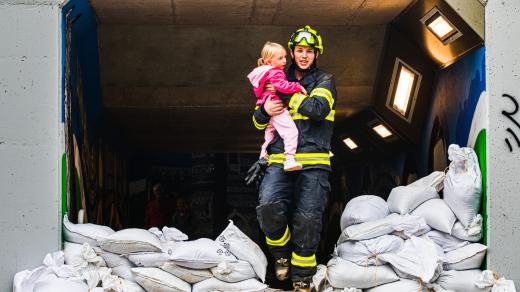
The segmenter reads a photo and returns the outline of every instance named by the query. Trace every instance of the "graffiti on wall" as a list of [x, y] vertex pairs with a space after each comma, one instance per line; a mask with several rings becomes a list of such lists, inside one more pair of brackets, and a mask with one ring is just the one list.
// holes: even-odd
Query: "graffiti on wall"
[[[502, 113], [511, 122], [516, 126], [517, 130], [520, 130], [520, 125], [518, 121], [513, 117], [518, 111], [518, 103], [516, 99], [516, 98], [511, 95], [504, 93], [501, 97], [507, 98], [511, 100], [514, 106], [514, 109], [510, 112], [503, 110]], [[520, 149], [520, 140], [514, 131], [509, 127], [506, 130], [514, 139], [516, 143], [517, 147], [519, 147]], [[511, 153], [513, 150], [513, 148], [509, 139], [510, 138], [505, 138], [505, 141]]]

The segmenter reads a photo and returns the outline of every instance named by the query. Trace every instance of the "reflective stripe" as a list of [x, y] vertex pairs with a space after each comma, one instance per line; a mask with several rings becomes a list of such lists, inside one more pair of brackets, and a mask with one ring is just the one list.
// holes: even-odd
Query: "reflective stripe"
[[291, 109], [295, 112], [297, 112], [298, 109], [301, 104], [306, 97], [307, 99], [307, 96], [301, 93], [295, 93], [291, 98], [288, 104]]
[[332, 94], [329, 89], [323, 88], [317, 88], [313, 90], [312, 90], [310, 95], [313, 96], [320, 96], [325, 98], [328, 102], [331, 109], [332, 109], [334, 104], [334, 100], [332, 96]]
[[[310, 118], [308, 117], [303, 115], [292, 110], [291, 109], [290, 113], [293, 120], [307, 120]], [[331, 110], [327, 116], [326, 115], [325, 120], [331, 121], [334, 122], [335, 110]]]
[[[316, 165], [320, 164], [325, 165], [330, 165], [330, 157], [329, 153], [295, 153], [295, 160], [300, 163], [304, 165]], [[275, 154], [269, 154], [269, 164], [273, 163], [277, 163], [282, 164], [285, 162], [285, 155], [282, 153]]]
[[254, 115], [253, 115], [252, 119], [255, 127], [259, 130], [263, 130], [267, 127], [268, 123], [264, 124], [261, 124], [257, 122]]
[[295, 266], [306, 267], [313, 267], [317, 266], [317, 264], [315, 254], [306, 257], [297, 255], [294, 251], [292, 254], [291, 264]]
[[284, 235], [281, 238], [277, 240], [273, 240], [271, 239], [266, 236], [266, 241], [268, 245], [275, 246], [283, 246], [290, 240], [291, 236], [290, 230], [289, 229], [287, 225]]

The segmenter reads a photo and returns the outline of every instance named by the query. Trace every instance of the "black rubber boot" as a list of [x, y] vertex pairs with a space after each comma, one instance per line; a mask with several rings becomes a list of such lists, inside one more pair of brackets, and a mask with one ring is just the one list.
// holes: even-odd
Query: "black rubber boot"
[[311, 292], [311, 283], [310, 279], [311, 278], [299, 281], [297, 281], [293, 282], [293, 284], [294, 292]]
[[289, 277], [290, 263], [289, 259], [285, 258], [277, 258], [275, 261], [275, 266], [274, 266], [276, 278], [281, 281], [286, 281]]

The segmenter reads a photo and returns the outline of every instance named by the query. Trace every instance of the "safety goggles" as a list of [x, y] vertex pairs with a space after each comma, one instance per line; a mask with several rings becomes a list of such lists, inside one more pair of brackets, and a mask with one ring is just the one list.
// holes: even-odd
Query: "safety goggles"
[[295, 44], [299, 44], [301, 41], [305, 39], [306, 43], [309, 45], [316, 45], [315, 38], [310, 32], [306, 31], [301, 31], [303, 32], [298, 32], [296, 36], [295, 37], [294, 42]]

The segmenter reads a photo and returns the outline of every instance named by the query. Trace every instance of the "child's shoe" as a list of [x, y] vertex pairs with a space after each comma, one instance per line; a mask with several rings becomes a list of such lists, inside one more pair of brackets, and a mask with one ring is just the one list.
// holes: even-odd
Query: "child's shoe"
[[301, 170], [303, 166], [301, 165], [303, 164], [298, 163], [293, 159], [286, 159], [285, 163], [284, 164], [284, 171], [290, 172], [288, 171], [294, 171]]

